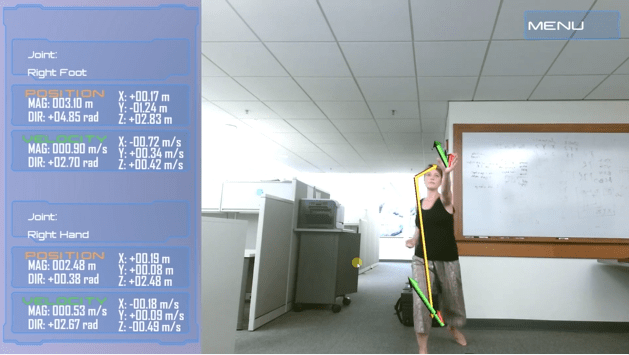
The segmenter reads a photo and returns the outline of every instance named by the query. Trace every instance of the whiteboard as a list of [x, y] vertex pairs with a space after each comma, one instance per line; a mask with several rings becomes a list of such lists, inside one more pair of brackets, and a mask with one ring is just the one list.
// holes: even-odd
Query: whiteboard
[[579, 237], [596, 238], [629, 238], [629, 133], [509, 133], [463, 132], [462, 137], [462, 214], [464, 236], [560, 237], [571, 238]]

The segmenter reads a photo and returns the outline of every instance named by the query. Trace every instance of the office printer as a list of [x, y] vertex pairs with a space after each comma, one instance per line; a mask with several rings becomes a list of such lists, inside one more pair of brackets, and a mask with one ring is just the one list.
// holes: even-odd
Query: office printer
[[343, 229], [344, 225], [344, 206], [342, 206], [337, 201], [329, 199], [300, 199], [298, 218], [297, 228], [312, 229]]

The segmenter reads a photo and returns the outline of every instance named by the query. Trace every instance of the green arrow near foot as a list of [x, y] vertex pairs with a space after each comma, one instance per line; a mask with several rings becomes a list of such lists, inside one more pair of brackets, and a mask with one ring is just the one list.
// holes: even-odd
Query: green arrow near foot
[[411, 285], [417, 293], [424, 303], [433, 316], [436, 317], [437, 320], [442, 327], [445, 326], [441, 319], [422, 292], [417, 282], [413, 279], [409, 277], [409, 281]]

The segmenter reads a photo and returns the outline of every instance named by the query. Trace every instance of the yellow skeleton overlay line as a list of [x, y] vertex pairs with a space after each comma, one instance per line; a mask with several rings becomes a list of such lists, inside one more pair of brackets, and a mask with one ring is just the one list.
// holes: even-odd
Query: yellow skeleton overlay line
[[[417, 212], [419, 217], [422, 246], [423, 248], [424, 261], [426, 278], [427, 287], [430, 305], [433, 306], [433, 301], [432, 297], [431, 286], [427, 256], [427, 253], [424, 235], [423, 222], [421, 203], [421, 199], [419, 189], [419, 178], [420, 178], [427, 173], [436, 169], [437, 169], [437, 165], [432, 164], [432, 166], [421, 172], [414, 177], [414, 181], [416, 197], [417, 207]], [[431, 317], [434, 318], [434, 316], [431, 312]]]

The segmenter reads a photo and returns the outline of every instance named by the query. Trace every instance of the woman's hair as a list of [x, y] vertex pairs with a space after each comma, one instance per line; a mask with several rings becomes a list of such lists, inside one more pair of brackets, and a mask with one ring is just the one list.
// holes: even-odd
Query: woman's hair
[[[441, 168], [437, 165], [436, 171], [438, 171], [440, 175], [441, 178], [443, 178], [443, 172]], [[428, 164], [427, 168], [429, 168], [437, 164]]]

